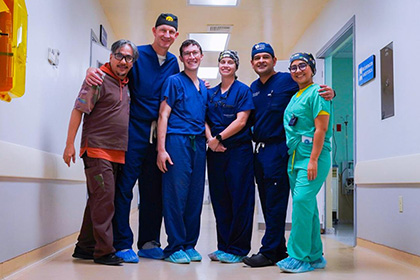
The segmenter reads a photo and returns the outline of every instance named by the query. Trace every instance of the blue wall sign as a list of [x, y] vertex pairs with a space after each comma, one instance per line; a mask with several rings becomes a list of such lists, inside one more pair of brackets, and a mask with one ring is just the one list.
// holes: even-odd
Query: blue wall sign
[[360, 86], [366, 83], [375, 78], [375, 55], [372, 55], [364, 61], [358, 65], [358, 82], [359, 86]]

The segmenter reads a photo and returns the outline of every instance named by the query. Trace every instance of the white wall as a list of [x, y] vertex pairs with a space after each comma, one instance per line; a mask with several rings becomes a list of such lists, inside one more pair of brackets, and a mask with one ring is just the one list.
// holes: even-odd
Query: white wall
[[[61, 157], [65, 144], [69, 116], [76, 96], [83, 80], [85, 71], [89, 65], [90, 53], [90, 34], [92, 29], [99, 35], [99, 26], [103, 23], [108, 33], [108, 44], [113, 42], [114, 36], [98, 0], [26, 0], [28, 15], [28, 42], [26, 84], [26, 93], [22, 98], [13, 99], [11, 103], [0, 102], [0, 262], [7, 260], [71, 234], [79, 230], [85, 203], [86, 191], [81, 160], [77, 159], [78, 165], [68, 169], [62, 161]], [[56, 69], [47, 63], [47, 51], [49, 47], [60, 50], [60, 63]], [[75, 144], [79, 147], [80, 135]]]
[[[295, 47], [295, 51], [299, 50], [317, 53], [355, 14], [355, 58], [356, 66], [374, 53], [377, 59], [376, 68], [377, 76], [374, 80], [363, 86], [356, 86], [356, 171], [355, 178], [357, 186], [357, 236], [381, 244], [415, 254], [420, 255], [420, 248], [412, 244], [420, 244], [420, 204], [414, 197], [420, 197], [420, 172], [418, 172], [420, 164], [420, 146], [417, 140], [420, 136], [418, 121], [420, 117], [418, 106], [420, 98], [414, 89], [417, 81], [416, 61], [413, 56], [420, 48], [420, 40], [416, 33], [416, 27], [420, 25], [420, 19], [417, 14], [420, 8], [420, 1], [414, 0], [330, 0], [321, 14], [307, 30]], [[394, 42], [394, 80], [395, 116], [381, 121], [380, 54], [380, 50], [392, 41]], [[399, 214], [398, 207], [399, 195], [404, 197], [404, 212]], [[399, 164], [406, 156], [417, 164]], [[401, 173], [408, 174], [404, 180], [399, 179]], [[390, 179], [384, 182], [382, 178], [386, 174]]]

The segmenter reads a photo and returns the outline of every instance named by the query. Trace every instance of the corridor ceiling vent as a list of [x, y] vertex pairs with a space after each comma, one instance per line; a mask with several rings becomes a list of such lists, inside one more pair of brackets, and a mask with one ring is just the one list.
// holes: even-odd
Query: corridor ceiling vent
[[239, 4], [239, 0], [187, 0], [188, 5], [197, 6], [228, 6], [232, 7], [240, 5]]
[[203, 51], [208, 52], [220, 52], [226, 49], [226, 48], [228, 41], [230, 35], [227, 33], [189, 33], [188, 39], [193, 39], [200, 43], [201, 46]]
[[224, 33], [232, 33], [233, 25], [233, 24], [220, 25], [208, 24], [207, 27], [207, 32]]

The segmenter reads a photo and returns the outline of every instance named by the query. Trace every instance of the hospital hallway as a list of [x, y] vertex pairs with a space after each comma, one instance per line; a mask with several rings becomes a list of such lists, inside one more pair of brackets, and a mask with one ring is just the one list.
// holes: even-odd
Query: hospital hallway
[[[4, 279], [34, 280], [47, 279], [75, 280], [80, 279], [122, 279], [126, 280], [133, 279], [174, 279], [178, 280], [207, 279], [227, 279], [231, 280], [238, 279], [244, 280], [251, 279], [308, 279], [315, 280], [320, 279], [324, 280], [369, 279], [392, 280], [419, 279], [420, 267], [411, 265], [360, 246], [354, 248], [347, 245], [325, 235], [322, 236], [326, 258], [328, 262], [326, 269], [295, 275], [283, 273], [275, 266], [260, 268], [254, 268], [246, 267], [243, 263], [237, 264], [224, 264], [217, 262], [211, 262], [207, 255], [216, 249], [215, 221], [210, 205], [204, 205], [203, 209], [200, 239], [196, 248], [203, 256], [203, 261], [196, 263], [192, 263], [188, 265], [141, 258], [139, 264], [126, 264], [116, 267], [95, 264], [91, 261], [74, 259], [70, 256], [73, 252], [74, 244], [47, 258]], [[258, 231], [254, 225], [251, 254], [258, 250], [263, 231]], [[137, 229], [137, 211], [131, 214], [131, 222], [132, 228]], [[167, 241], [162, 237], [163, 247]], [[165, 236], [163, 231], [161, 236]]]

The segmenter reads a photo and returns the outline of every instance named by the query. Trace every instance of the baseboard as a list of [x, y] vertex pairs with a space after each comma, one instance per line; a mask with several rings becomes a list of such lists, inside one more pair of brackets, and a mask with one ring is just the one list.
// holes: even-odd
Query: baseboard
[[359, 246], [376, 252], [387, 256], [397, 260], [400, 261], [413, 265], [417, 267], [420, 267], [420, 256], [412, 254], [379, 244], [360, 238], [357, 238], [357, 246]]
[[48, 257], [57, 252], [75, 243], [78, 235], [78, 232], [70, 235], [46, 245], [23, 254], [12, 259], [6, 261], [0, 264], [0, 280], [28, 266]]

